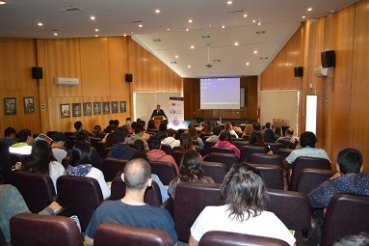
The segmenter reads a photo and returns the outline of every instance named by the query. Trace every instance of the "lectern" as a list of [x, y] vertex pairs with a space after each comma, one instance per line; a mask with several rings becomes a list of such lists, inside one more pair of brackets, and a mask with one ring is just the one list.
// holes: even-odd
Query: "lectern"
[[155, 116], [153, 117], [154, 121], [154, 122], [156, 129], [159, 129], [159, 127], [161, 123], [164, 119], [164, 117], [162, 116]]

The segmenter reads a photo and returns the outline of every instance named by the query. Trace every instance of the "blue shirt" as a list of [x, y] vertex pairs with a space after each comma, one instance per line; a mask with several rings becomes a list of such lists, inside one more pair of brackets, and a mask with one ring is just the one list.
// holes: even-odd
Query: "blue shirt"
[[308, 195], [309, 200], [312, 208], [324, 208], [328, 207], [331, 199], [335, 194], [344, 193], [363, 195], [369, 195], [369, 175], [360, 173], [359, 174], [351, 175], [344, 176], [333, 180], [328, 180], [324, 182], [318, 187], [312, 191]]
[[290, 164], [291, 164], [299, 157], [303, 156], [319, 158], [327, 159], [329, 162], [330, 160], [325, 150], [317, 148], [308, 147], [304, 147], [304, 148], [293, 150], [290, 154], [286, 159], [286, 161]]

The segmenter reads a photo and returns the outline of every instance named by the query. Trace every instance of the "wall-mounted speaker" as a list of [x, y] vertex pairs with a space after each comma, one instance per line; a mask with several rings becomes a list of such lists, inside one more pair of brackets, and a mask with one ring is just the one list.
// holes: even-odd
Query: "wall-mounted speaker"
[[43, 77], [43, 71], [42, 67], [32, 67], [32, 78], [35, 79], [42, 79]]
[[295, 67], [294, 70], [294, 76], [297, 77], [303, 77], [303, 67]]
[[133, 75], [128, 73], [126, 74], [125, 75], [125, 81], [128, 82], [132, 82], [133, 80]]
[[322, 67], [325, 68], [331, 67], [335, 67], [335, 52], [334, 50], [331, 50], [327, 51], [321, 52], [321, 59]]

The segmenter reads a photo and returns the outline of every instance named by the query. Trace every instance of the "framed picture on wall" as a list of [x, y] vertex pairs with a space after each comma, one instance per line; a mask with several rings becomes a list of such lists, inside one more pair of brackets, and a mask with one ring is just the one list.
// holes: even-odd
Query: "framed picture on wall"
[[69, 118], [70, 116], [70, 104], [60, 104], [61, 119], [62, 118]]
[[93, 109], [94, 115], [100, 115], [101, 113], [101, 102], [93, 102]]
[[5, 115], [15, 115], [16, 113], [16, 98], [14, 97], [10, 97], [8, 98], [4, 98], [4, 109]]
[[24, 112], [26, 113], [30, 113], [35, 112], [35, 110], [34, 97], [24, 97]]
[[113, 114], [118, 113], [118, 101], [114, 101], [112, 102], [111, 103], [112, 112]]
[[108, 102], [104, 102], [102, 103], [103, 109], [103, 114], [110, 114], [110, 103]]
[[90, 102], [87, 102], [83, 103], [83, 115], [86, 116], [91, 116], [92, 114], [92, 103]]
[[126, 101], [120, 101], [120, 113], [125, 113], [126, 111]]
[[82, 113], [81, 110], [82, 110], [81, 105], [81, 103], [72, 103], [72, 116], [75, 117], [80, 117]]

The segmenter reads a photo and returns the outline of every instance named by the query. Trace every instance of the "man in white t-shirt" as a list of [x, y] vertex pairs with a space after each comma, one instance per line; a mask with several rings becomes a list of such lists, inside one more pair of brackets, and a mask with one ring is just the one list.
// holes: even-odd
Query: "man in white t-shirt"
[[189, 239], [189, 246], [197, 246], [202, 236], [209, 231], [223, 231], [247, 234], [279, 239], [285, 241], [290, 245], [294, 245], [296, 240], [287, 228], [277, 217], [274, 213], [263, 210], [267, 202], [267, 196], [263, 182], [260, 176], [254, 168], [244, 163], [240, 163], [232, 166], [232, 167], [225, 177], [221, 189], [221, 195], [225, 198], [226, 205], [218, 206], [207, 206], [199, 215], [191, 228], [191, 235]]

